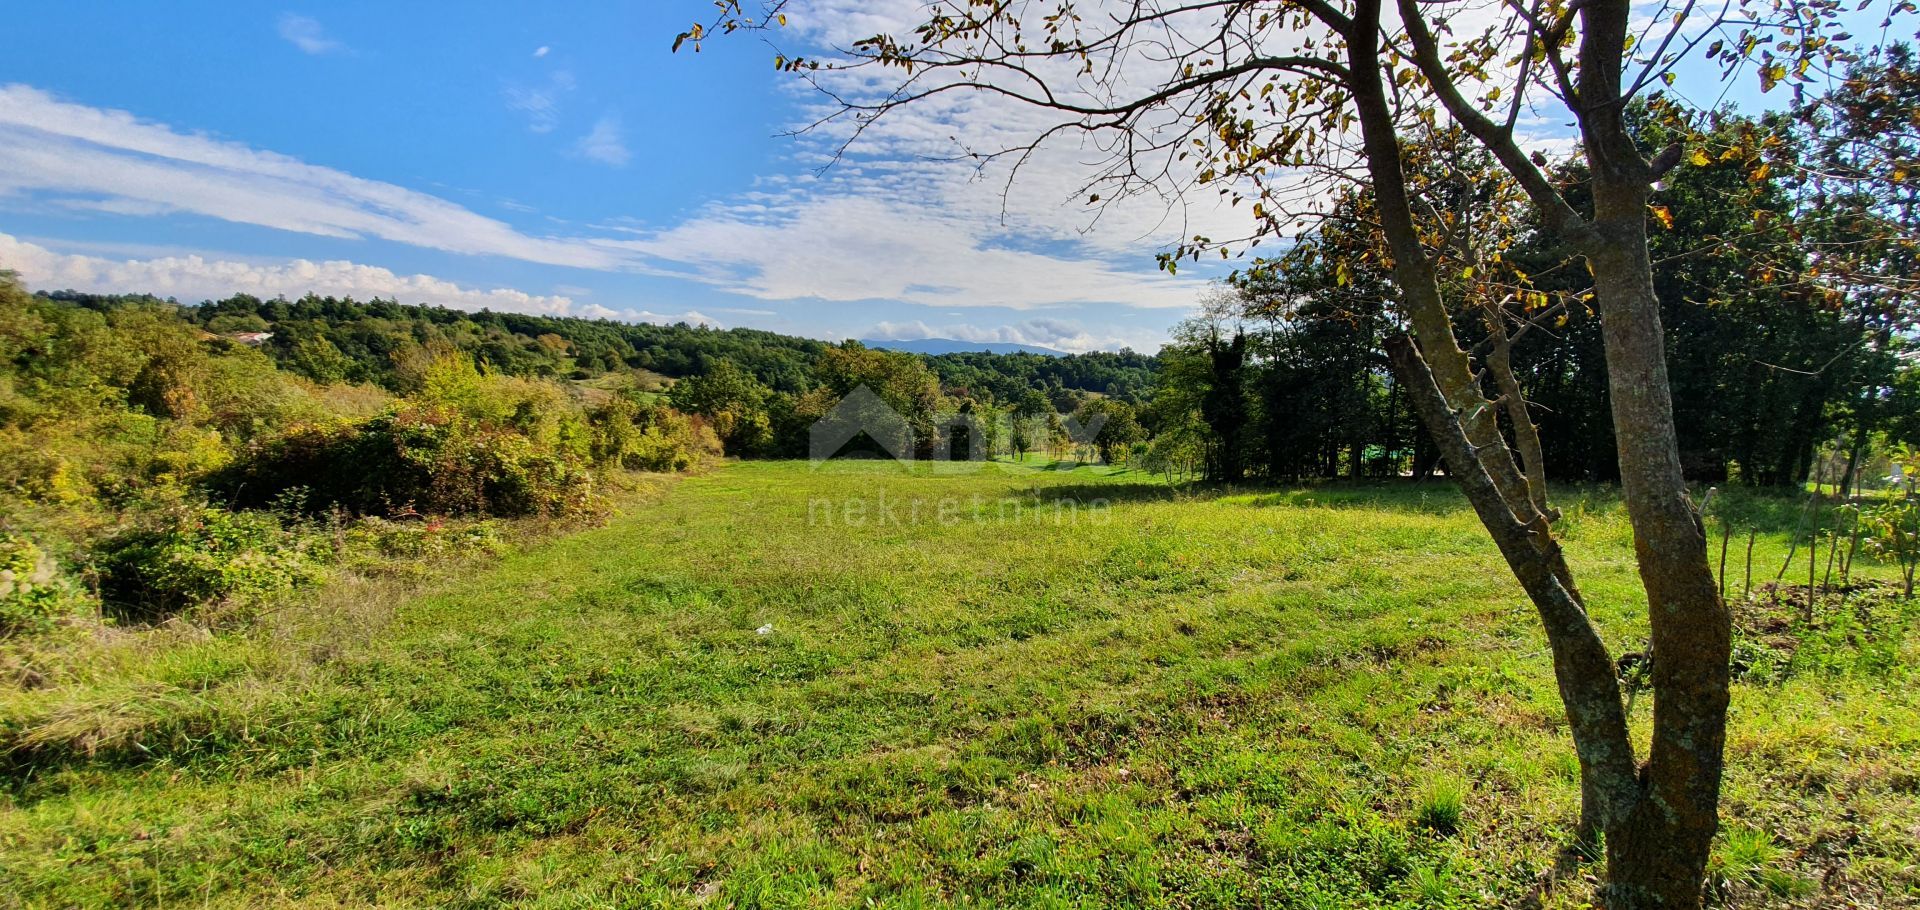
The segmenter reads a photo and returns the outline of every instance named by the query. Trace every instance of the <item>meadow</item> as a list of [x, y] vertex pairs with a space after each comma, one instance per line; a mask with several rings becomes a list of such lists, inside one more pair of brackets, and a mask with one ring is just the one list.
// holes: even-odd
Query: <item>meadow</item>
[[[905, 468], [886, 462], [738, 462], [628, 498], [604, 526], [519, 547], [500, 559], [449, 563], [430, 582], [338, 584], [305, 594], [240, 629], [120, 631], [84, 645], [85, 667], [3, 691], [4, 789], [0, 791], [0, 906], [905, 907], [1578, 907], [1591, 897], [1590, 869], [1565, 853], [1578, 801], [1573, 758], [1537, 619], [1477, 522], [1448, 484], [1399, 482], [1237, 490], [1170, 487], [1141, 472], [1061, 465]], [[1818, 605], [1811, 625], [1790, 605], [1740, 604], [1728, 777], [1709, 897], [1717, 906], [1920, 906], [1920, 609], [1869, 591]], [[1644, 647], [1645, 610], [1620, 503], [1599, 489], [1562, 491], [1565, 537], [1591, 608], [1616, 654]], [[1793, 509], [1756, 504], [1759, 566], [1784, 559]]]

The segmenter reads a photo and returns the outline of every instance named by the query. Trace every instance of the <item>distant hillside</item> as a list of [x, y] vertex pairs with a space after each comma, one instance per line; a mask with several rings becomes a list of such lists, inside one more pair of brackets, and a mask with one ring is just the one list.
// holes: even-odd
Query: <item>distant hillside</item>
[[[667, 380], [707, 374], [720, 362], [731, 363], [774, 391], [798, 396], [821, 384], [814, 367], [830, 343], [747, 328], [721, 329], [452, 309], [316, 296], [265, 301], [245, 294], [185, 307], [147, 295], [106, 295], [54, 290], [40, 297], [103, 313], [127, 306], [173, 310], [204, 333], [263, 351], [281, 368], [320, 383], [371, 383], [400, 394], [413, 390], [423, 369], [443, 352], [465, 352], [490, 373], [591, 383], [594, 389], [660, 390]], [[972, 344], [951, 339], [865, 343], [925, 360], [946, 388], [990, 394], [995, 402], [1015, 401], [1030, 389], [1047, 393], [1063, 410], [1073, 406], [1062, 395], [1071, 392], [1096, 393], [1137, 402], [1149, 391], [1159, 364], [1154, 357], [1129, 351], [1070, 354], [1040, 347], [1010, 344]]]
[[928, 338], [911, 340], [892, 340], [862, 339], [862, 343], [869, 347], [930, 355], [983, 352], [1000, 354], [1029, 353], [1050, 356], [1066, 356], [1066, 352], [1039, 346], [1000, 342], [971, 342], [945, 338]]

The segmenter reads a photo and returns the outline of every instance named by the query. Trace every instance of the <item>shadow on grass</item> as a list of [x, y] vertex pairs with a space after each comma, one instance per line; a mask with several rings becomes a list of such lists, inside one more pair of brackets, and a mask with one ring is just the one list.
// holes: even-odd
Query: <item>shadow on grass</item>
[[1306, 484], [1270, 484], [1257, 481], [1230, 484], [1204, 481], [1170, 484], [1155, 474], [1121, 471], [1109, 476], [1120, 478], [1132, 472], [1144, 480], [1047, 485], [1023, 491], [1028, 502], [1070, 501], [1079, 503], [1194, 502], [1234, 499], [1255, 507], [1347, 507], [1389, 509], [1448, 514], [1469, 508], [1454, 486], [1446, 481], [1379, 480], [1375, 481], [1329, 481]]
[[1108, 483], [1059, 484], [1030, 488], [1017, 493], [1015, 498], [1029, 505], [1044, 505], [1061, 502], [1070, 502], [1083, 505], [1133, 503], [1206, 501], [1218, 498], [1224, 494], [1222, 490], [1191, 486], [1177, 487], [1158, 482], [1106, 482]]
[[[1710, 536], [1719, 533], [1723, 525], [1730, 526], [1739, 534], [1751, 530], [1764, 534], [1784, 534], [1803, 543], [1816, 533], [1850, 530], [1853, 517], [1847, 507], [1848, 501], [1831, 493], [1814, 494], [1789, 488], [1763, 489], [1722, 485], [1707, 508]], [[1704, 491], [1695, 491], [1696, 501], [1704, 497]]]

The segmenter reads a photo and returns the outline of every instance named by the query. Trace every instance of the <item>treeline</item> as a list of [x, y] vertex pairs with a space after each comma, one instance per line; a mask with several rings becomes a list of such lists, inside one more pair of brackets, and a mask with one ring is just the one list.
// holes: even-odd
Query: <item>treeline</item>
[[926, 358], [943, 385], [970, 394], [983, 394], [1001, 402], [1014, 402], [1031, 390], [1039, 391], [1064, 412], [1077, 405], [1071, 395], [1074, 391], [1093, 393], [1139, 405], [1151, 391], [1160, 365], [1156, 357], [1122, 349], [1119, 353], [1099, 352], [1061, 356], [1051, 356], [1024, 352], [1001, 354], [982, 352], [950, 353]]
[[[1655, 105], [1636, 112], [1636, 130], [1649, 153], [1671, 146], [1686, 151], [1658, 192], [1651, 251], [1685, 471], [1700, 481], [1788, 487], [1814, 479], [1859, 484], [1876, 444], [1920, 442], [1920, 356], [1915, 344], [1916, 188], [1873, 176], [1898, 171], [1863, 159], [1912, 160], [1920, 80], [1909, 54], [1898, 48], [1885, 59], [1856, 69], [1837, 95], [1759, 119]], [[1151, 431], [1200, 438], [1208, 473], [1220, 479], [1419, 475], [1435, 469], [1437, 461], [1395, 382], [1383, 345], [1404, 332], [1368, 195], [1356, 191], [1286, 253], [1241, 272], [1174, 334], [1153, 397]], [[1555, 479], [1610, 481], [1618, 476], [1600, 319], [1585, 267], [1527, 221], [1527, 203], [1493, 161], [1458, 134], [1438, 128], [1408, 151], [1407, 171], [1428, 218], [1426, 240], [1440, 255], [1442, 295], [1457, 303], [1454, 331], [1488, 369], [1482, 381], [1511, 438], [1524, 421], [1537, 427], [1540, 463]], [[1586, 176], [1565, 163], [1553, 175], [1577, 199]]]
[[[829, 342], [746, 328], [719, 329], [682, 323], [665, 325], [481, 311], [473, 312], [379, 300], [366, 301], [311, 295], [294, 300], [258, 298], [244, 294], [183, 308], [185, 318], [209, 333], [230, 338], [263, 333], [258, 346], [282, 368], [319, 383], [364, 383], [401, 393], [417, 387], [427, 365], [444, 352], [463, 352], [487, 372], [520, 377], [577, 380], [637, 372], [675, 379], [708, 374], [724, 361], [774, 391], [798, 395], [821, 385], [814, 371]], [[1156, 358], [1124, 350], [1060, 356], [978, 353], [913, 355], [928, 364], [941, 384], [968, 396], [1010, 401], [1036, 388], [1067, 408], [1071, 393], [1084, 392], [1137, 402], [1152, 388]], [[108, 295], [56, 290], [42, 297], [100, 311], [131, 305], [169, 305], [149, 295]]]

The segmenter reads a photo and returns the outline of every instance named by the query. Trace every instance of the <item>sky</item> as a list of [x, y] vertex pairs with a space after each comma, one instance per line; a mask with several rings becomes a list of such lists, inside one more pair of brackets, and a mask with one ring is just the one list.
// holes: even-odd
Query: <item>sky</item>
[[[945, 337], [1031, 343], [1067, 350], [1155, 348], [1203, 291], [1207, 273], [1161, 274], [1153, 256], [1189, 222], [1160, 209], [1088, 233], [1092, 218], [1077, 190], [1073, 153], [1015, 186], [1015, 203], [1003, 206], [1003, 181], [950, 161], [955, 136], [985, 132], [966, 103], [914, 115], [861, 155], [821, 172], [827, 141], [788, 137], [819, 101], [774, 70], [767, 44], [739, 36], [670, 54], [673, 35], [713, 9], [705, 0], [566, 4], [335, 2], [292, 7], [191, 1], [24, 4], [9, 13], [9, 51], [0, 57], [0, 267], [18, 270], [32, 287], [154, 293], [190, 302], [237, 292], [295, 297], [310, 291], [463, 307], [761, 328], [828, 339]], [[795, 8], [794, 36], [836, 38], [876, 23], [871, 4], [818, 0]]]
[[[714, 9], [708, 0], [547, 4], [336, 2], [286, 7], [250, 2], [98, 0], [28, 4], [9, 11], [8, 52], [0, 56], [0, 267], [19, 271], [33, 288], [153, 293], [190, 302], [237, 293], [297, 297], [308, 292], [523, 312], [760, 328], [827, 339], [943, 337], [1036, 344], [1063, 350], [1155, 349], [1232, 262], [1160, 272], [1154, 256], [1185, 235], [1242, 236], [1248, 214], [1212, 200], [1135, 199], [1095, 211], [1081, 186], [1100, 149], [1060, 142], [1026, 163], [1010, 186], [1004, 166], [980, 170], [954, 157], [1027, 137], [1046, 121], [985, 96], [952, 94], [892, 114], [828, 168], [843, 128], [789, 136], [820, 113], [822, 97], [773, 69], [774, 48], [754, 36], [730, 36], [670, 54], [673, 36]], [[915, 23], [921, 0], [793, 0], [782, 49], [838, 45]], [[1564, 126], [1542, 116], [1530, 146], [1563, 149], [1570, 140]], [[1680, 80], [1697, 91], [1716, 83], [1704, 70]]]

